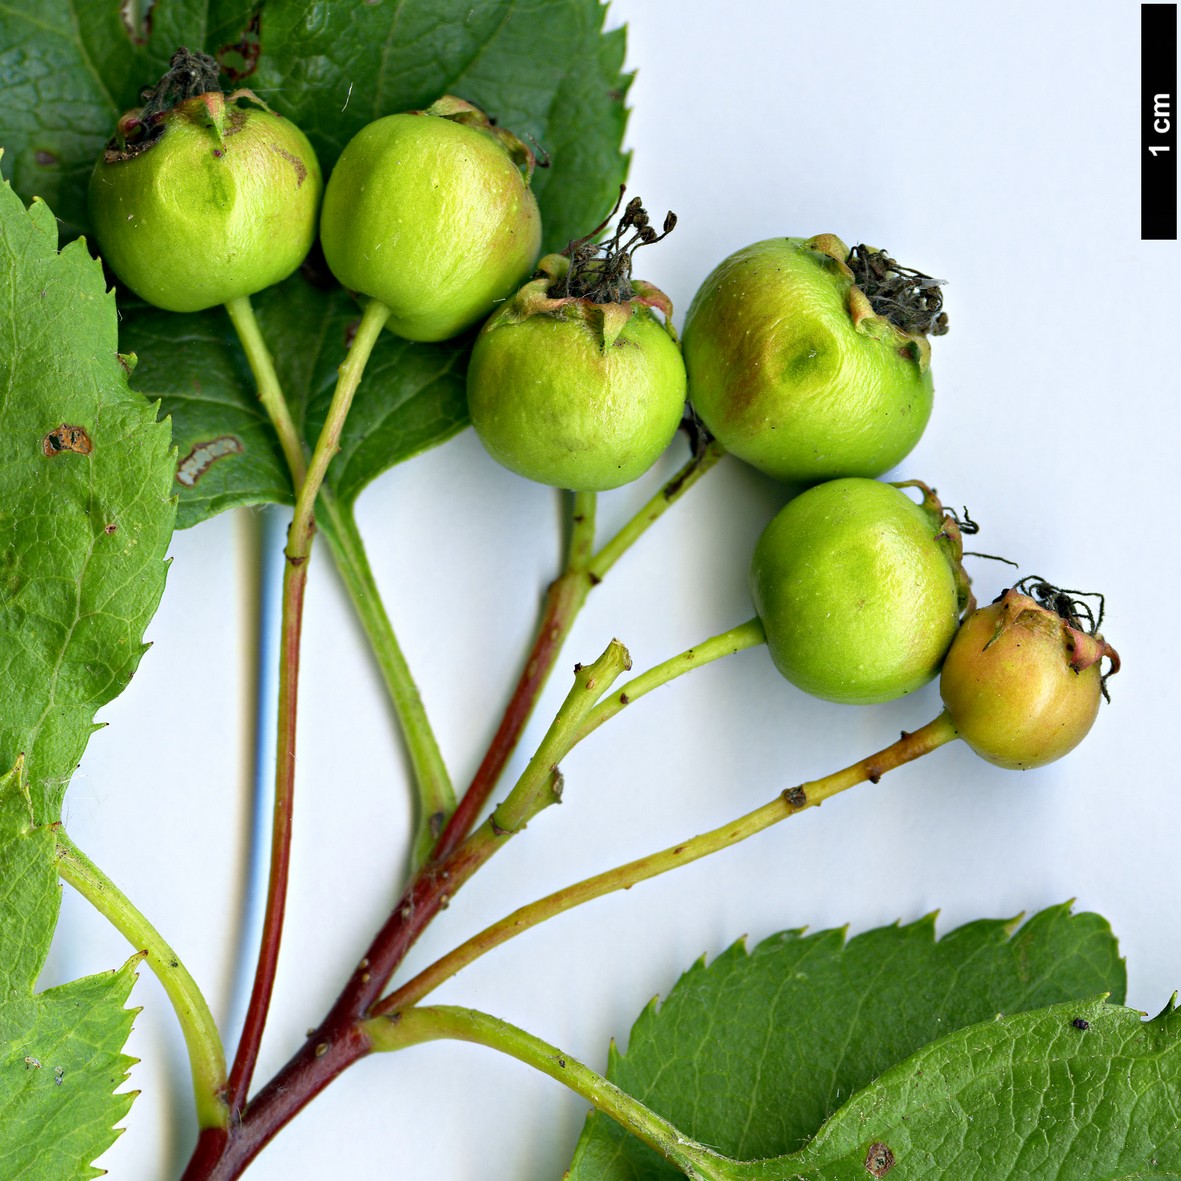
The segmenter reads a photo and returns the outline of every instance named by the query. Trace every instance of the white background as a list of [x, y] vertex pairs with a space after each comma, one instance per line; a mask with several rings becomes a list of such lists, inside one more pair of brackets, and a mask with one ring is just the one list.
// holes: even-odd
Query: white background
[[[701, 279], [729, 252], [764, 237], [828, 232], [885, 247], [902, 261], [945, 279], [952, 333], [934, 342], [935, 412], [926, 436], [898, 473], [927, 480], [984, 525], [977, 545], [1064, 585], [1107, 592], [1107, 633], [1126, 663], [1091, 738], [1062, 763], [1022, 775], [990, 768], [958, 744], [710, 860], [569, 914], [486, 957], [435, 995], [513, 1020], [602, 1069], [608, 1044], [697, 957], [788, 928], [848, 925], [853, 932], [939, 910], [941, 932], [980, 916], [1010, 916], [1072, 898], [1110, 919], [1129, 962], [1129, 1003], [1155, 1013], [1181, 981], [1175, 923], [1177, 878], [1176, 631], [1177, 245], [1138, 241], [1138, 3], [824, 3], [615, 0], [609, 19], [629, 23], [631, 186], [657, 218], [675, 208], [681, 226], [637, 268], [685, 309]], [[229, 1040], [238, 1029], [231, 989], [242, 885], [243, 803], [244, 523], [227, 516], [175, 537], [168, 589], [134, 685], [109, 709], [67, 799], [69, 830], [168, 936], [206, 990]], [[890, 706], [842, 708], [810, 700], [779, 679], [760, 649], [703, 670], [637, 705], [565, 761], [566, 795], [462, 892], [411, 956], [414, 970], [525, 900], [721, 823], [791, 786], [871, 752], [939, 711], [934, 686]], [[379, 479], [359, 502], [378, 577], [457, 782], [470, 777], [515, 673], [557, 558], [558, 496], [497, 469], [469, 433]], [[323, 1012], [397, 892], [407, 829], [405, 772], [376, 677], [324, 553], [318, 553], [309, 589], [290, 925], [259, 1078], [269, 1077]], [[346, 1177], [369, 1169], [404, 1180], [559, 1178], [587, 1105], [519, 1064], [477, 1047], [439, 1043], [359, 1064], [263, 1153], [252, 1178]], [[566, 669], [620, 636], [640, 670], [751, 616], [745, 573], [753, 542], [784, 496], [771, 482], [728, 460], [667, 516], [593, 594], [513, 767], [520, 767], [568, 685]], [[186, 1062], [171, 1013], [152, 976], [143, 974], [132, 999], [145, 1007], [131, 1042], [140, 1097], [105, 1164], [115, 1181], [151, 1181], [176, 1175], [193, 1141]], [[42, 984], [117, 965], [130, 950], [67, 889], [60, 937]], [[621, 522], [681, 461], [681, 444], [642, 485], [599, 498], [603, 530]], [[973, 568], [982, 601], [1001, 590], [1006, 568], [978, 561]]]

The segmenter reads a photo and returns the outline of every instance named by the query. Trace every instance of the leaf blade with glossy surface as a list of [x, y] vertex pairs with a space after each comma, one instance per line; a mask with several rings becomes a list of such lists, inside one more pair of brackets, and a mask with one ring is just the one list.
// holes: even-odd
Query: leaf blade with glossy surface
[[856, 1181], [889, 1175], [891, 1181], [939, 1181], [1123, 1181], [1181, 1177], [1181, 1127], [1177, 1098], [1181, 1082], [1181, 1014], [1170, 1007], [1149, 1023], [1136, 1011], [1106, 1003], [1102, 995], [1087, 1002], [1072, 1002], [971, 1026], [934, 1043], [879, 1078], [837, 1113], [802, 1153], [744, 1171], [751, 1181]]
[[[759, 1159], [798, 1149], [845, 1100], [884, 1071], [948, 1031], [991, 1017], [999, 1008], [1012, 1012], [1108, 990], [1122, 999], [1125, 971], [1114, 939], [1103, 919], [1059, 906], [1039, 913], [1014, 932], [1014, 923], [990, 919], [968, 924], [935, 941], [933, 916], [907, 926], [880, 928], [846, 941], [843, 932], [783, 933], [749, 951], [737, 944], [707, 965], [701, 961], [684, 975], [661, 1005], [651, 1004], [633, 1027], [626, 1055], [612, 1050], [607, 1077], [696, 1139], [736, 1159]], [[570, 1181], [633, 1181], [678, 1177], [678, 1172], [608, 1119], [592, 1113], [575, 1153]]]

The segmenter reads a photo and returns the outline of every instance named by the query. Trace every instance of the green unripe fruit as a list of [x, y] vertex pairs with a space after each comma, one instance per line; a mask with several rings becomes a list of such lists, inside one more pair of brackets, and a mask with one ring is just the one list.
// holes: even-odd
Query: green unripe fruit
[[[636, 282], [635, 297], [621, 303], [552, 297], [546, 293], [569, 269], [568, 259], [553, 254], [541, 262], [543, 277], [530, 283], [491, 317], [476, 340], [468, 371], [468, 402], [473, 425], [491, 456], [510, 470], [543, 484], [580, 491], [605, 491], [636, 479], [651, 466], [670, 443], [682, 419], [686, 392], [685, 369], [668, 321], [672, 308], [654, 287]], [[662, 309], [667, 320], [662, 325], [651, 308]]]
[[756, 545], [751, 574], [752, 592], [774, 664], [788, 680], [810, 694], [833, 701], [858, 705], [899, 698], [933, 679], [955, 634], [960, 613], [969, 597], [967, 580], [959, 563], [962, 547], [958, 526], [924, 485], [912, 483], [924, 493], [924, 505], [918, 505], [898, 487], [863, 478], [845, 478], [816, 486], [792, 500], [771, 522]]
[[[809, 239], [779, 238], [757, 243], [730, 256], [704, 281], [689, 310], [682, 335], [692, 403], [702, 421], [727, 450], [776, 479], [808, 483], [847, 475], [878, 476], [904, 458], [920, 439], [931, 413], [933, 390], [925, 332], [907, 331], [878, 312], [848, 264], [851, 259], [883, 274], [862, 280], [870, 292], [907, 282], [876, 259], [895, 265], [879, 252], [853, 256], [834, 234]], [[945, 318], [928, 323], [941, 302], [935, 282], [919, 275], [909, 289], [910, 301], [927, 314], [903, 319], [937, 333], [945, 329]]]
[[537, 204], [529, 185], [533, 164], [532, 152], [470, 105], [448, 96], [425, 111], [388, 116], [366, 126], [347, 144], [328, 181], [321, 218], [321, 237], [326, 260], [334, 275], [346, 288], [377, 299], [392, 309], [388, 327], [407, 339], [430, 342], [450, 338], [484, 318], [529, 275], [540, 251], [541, 225]]
[[89, 192], [90, 211], [100, 252], [122, 282], [143, 299], [165, 310], [190, 313], [256, 293], [282, 280], [299, 267], [314, 241], [322, 186], [318, 162], [307, 138], [289, 121], [255, 103], [241, 106], [217, 90], [183, 100], [157, 120], [163, 130], [140, 146], [108, 148], [92, 173]]
[[1119, 657], [1097, 632], [1091, 635], [1021, 591], [1011, 588], [992, 604], [974, 612], [963, 623], [946, 657], [939, 686], [947, 711], [960, 737], [985, 760], [1009, 769], [1026, 769], [1044, 765], [1065, 755], [1087, 735], [1096, 718], [1103, 689], [1102, 658], [1108, 658], [1111, 672], [1118, 671]]

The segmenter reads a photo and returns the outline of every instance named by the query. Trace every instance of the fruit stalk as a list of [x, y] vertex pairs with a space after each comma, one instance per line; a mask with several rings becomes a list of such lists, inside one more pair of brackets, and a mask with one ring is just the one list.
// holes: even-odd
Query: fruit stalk
[[621, 865], [558, 891], [513, 912], [441, 958], [372, 1009], [374, 1016], [389, 1015], [414, 1004], [480, 956], [536, 925], [583, 904], [685, 865], [738, 843], [833, 796], [866, 780], [876, 783], [886, 772], [927, 754], [958, 736], [945, 711], [918, 731], [904, 732], [899, 740], [884, 749], [829, 776], [788, 789], [763, 806], [735, 820], [662, 851]]
[[756, 618], [704, 641], [634, 678], [609, 697], [601, 701], [589, 715], [576, 736], [575, 743], [580, 742], [601, 725], [646, 694], [692, 670], [722, 658], [766, 642], [766, 635], [761, 621]]
[[300, 435], [294, 423], [275, 368], [273, 358], [262, 336], [249, 296], [242, 296], [228, 301], [225, 306], [246, 356], [256, 383], [259, 399], [277, 435], [292, 478], [293, 488], [299, 489], [306, 478], [306, 459]]
[[616, 535], [597, 552], [589, 564], [589, 572], [596, 581], [601, 581], [613, 565], [654, 522], [725, 455], [725, 450], [717, 440], [711, 440], [696, 453], [619, 531]]

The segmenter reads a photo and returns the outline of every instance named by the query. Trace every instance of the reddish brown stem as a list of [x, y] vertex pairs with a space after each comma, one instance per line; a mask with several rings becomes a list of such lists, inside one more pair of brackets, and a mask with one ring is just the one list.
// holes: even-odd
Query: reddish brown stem
[[384, 989], [385, 983], [426, 925], [510, 834], [496, 834], [489, 822], [443, 861], [427, 867], [416, 877], [356, 968], [328, 1015], [275, 1077], [251, 1099], [237, 1124], [231, 1126], [228, 1138], [203, 1135], [181, 1181], [230, 1181], [240, 1175], [276, 1133], [338, 1075], [371, 1049], [361, 1024]]
[[[423, 868], [415, 875], [323, 1021], [276, 1076], [253, 1098], [228, 1136], [203, 1133], [181, 1181], [235, 1181], [270, 1140], [341, 1072], [372, 1049], [362, 1026], [393, 974], [424, 929], [463, 884], [503, 842], [489, 824], [468, 838], [522, 733], [585, 597], [602, 576], [593, 570], [593, 498], [576, 497], [567, 570], [550, 585], [532, 649], [483, 761]], [[604, 570], [717, 460], [720, 450], [705, 461], [696, 456], [636, 518], [619, 536], [625, 540], [604, 547], [601, 565]]]
[[244, 1104], [256, 1062], [276, 975], [288, 886], [293, 809], [296, 727], [301, 629], [307, 577], [307, 560], [288, 561], [284, 576], [281, 651], [281, 667], [286, 671], [279, 684], [275, 801], [272, 819], [272, 857], [259, 953], [248, 1010], [227, 1085], [227, 1101], [232, 1119]]
[[286, 544], [280, 651], [275, 797], [272, 826], [273, 838], [261, 943], [252, 992], [242, 1033], [227, 1084], [227, 1103], [233, 1120], [245, 1104], [257, 1058], [275, 981], [287, 893], [292, 828], [300, 645], [308, 563], [314, 536], [314, 505], [331, 460], [338, 451], [340, 437], [354, 395], [371, 352], [391, 311], [381, 301], [369, 300], [345, 360], [339, 368], [337, 384], [317, 444], [298, 492]]
[[433, 850], [431, 861], [437, 863], [449, 856], [473, 828], [518, 741], [576, 616], [592, 585], [586, 573], [570, 570], [550, 584], [544, 610], [529, 657], [495, 734], [472, 781]]
[[228, 1137], [202, 1136], [181, 1181], [228, 1181], [239, 1176], [276, 1133], [341, 1072], [370, 1050], [360, 1026], [392, 975], [421, 933], [459, 888], [502, 843], [488, 825], [465, 843], [466, 833], [475, 822], [516, 745], [568, 631], [591, 585], [588, 576], [569, 571], [551, 584], [531, 652], [488, 751], [455, 814], [437, 842], [430, 861], [413, 880], [353, 972], [330, 1012], [278, 1074], [253, 1098]]

